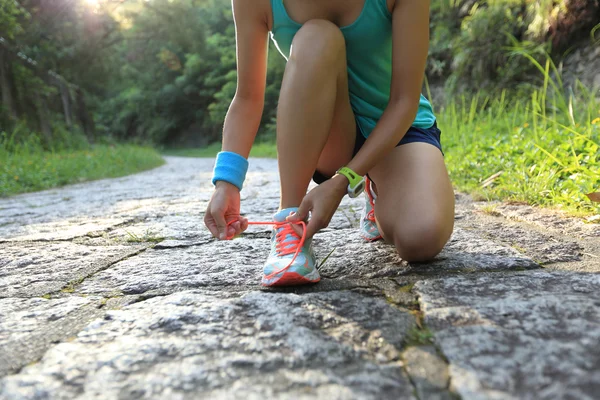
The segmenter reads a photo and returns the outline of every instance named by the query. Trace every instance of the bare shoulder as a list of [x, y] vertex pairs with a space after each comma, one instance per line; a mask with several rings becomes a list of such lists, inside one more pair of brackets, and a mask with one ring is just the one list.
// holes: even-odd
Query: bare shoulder
[[263, 23], [271, 30], [273, 22], [271, 7], [271, 0], [232, 0], [232, 5], [234, 12], [236, 22], [244, 21], [256, 21], [258, 20]]

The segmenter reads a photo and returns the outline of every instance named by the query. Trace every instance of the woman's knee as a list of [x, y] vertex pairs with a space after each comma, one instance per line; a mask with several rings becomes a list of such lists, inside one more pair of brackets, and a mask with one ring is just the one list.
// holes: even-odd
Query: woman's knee
[[315, 64], [330, 63], [338, 62], [343, 55], [345, 60], [345, 39], [340, 29], [335, 24], [325, 20], [315, 19], [307, 22], [300, 28], [294, 37], [292, 44], [292, 48], [289, 60], [293, 63]]
[[422, 222], [408, 226], [397, 222], [391, 229], [391, 235], [385, 235], [387, 240], [394, 244], [401, 258], [410, 262], [422, 262], [431, 260], [439, 254], [449, 239], [453, 229], [453, 223], [449, 224], [439, 219], [433, 219]]

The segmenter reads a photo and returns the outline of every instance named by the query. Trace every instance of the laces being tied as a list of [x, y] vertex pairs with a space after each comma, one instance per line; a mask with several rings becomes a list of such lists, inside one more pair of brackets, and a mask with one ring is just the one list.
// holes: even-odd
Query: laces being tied
[[[306, 240], [306, 224], [304, 221], [290, 222], [278, 222], [270, 221], [268, 222], [248, 222], [249, 225], [273, 225], [277, 231], [276, 236], [276, 250], [279, 256], [294, 254], [294, 255], [288, 265], [281, 269], [275, 271], [267, 276], [265, 277], [269, 279], [291, 267], [301, 250]], [[302, 235], [300, 238], [291, 225], [302, 225]], [[228, 226], [237, 221], [238, 219], [228, 222]]]
[[366, 216], [366, 218], [370, 221], [375, 223], [376, 221], [374, 208], [375, 206], [374, 201], [376, 197], [372, 190], [372, 183], [370, 179], [366, 177], [366, 187], [365, 191], [371, 208], [368, 212]]
[[369, 196], [369, 201], [371, 206], [371, 210], [368, 211], [367, 216], [366, 216], [368, 220], [372, 222], [376, 222], [376, 220], [374, 212], [375, 212], [374, 207], [374, 203], [373, 198]]

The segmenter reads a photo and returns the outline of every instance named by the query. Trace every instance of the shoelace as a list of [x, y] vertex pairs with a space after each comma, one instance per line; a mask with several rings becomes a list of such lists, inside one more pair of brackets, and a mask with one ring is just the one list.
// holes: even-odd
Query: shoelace
[[[306, 240], [306, 224], [304, 221], [290, 222], [276, 222], [272, 221], [268, 222], [250, 222], [249, 220], [248, 225], [273, 225], [277, 231], [276, 236], [276, 250], [279, 255], [288, 255], [294, 253], [293, 257], [288, 265], [265, 276], [266, 279], [270, 279], [274, 277], [278, 274], [285, 271], [290, 268], [300, 252]], [[297, 234], [292, 227], [293, 224], [302, 226], [303, 232], [301, 238], [297, 238]], [[286, 242], [285, 239], [287, 235], [290, 235], [293, 239]], [[237, 221], [237, 219], [229, 222], [227, 225], [228, 226]]]
[[371, 193], [371, 184], [370, 180], [366, 177], [366, 186], [365, 191], [369, 201], [371, 208], [371, 210], [367, 213], [366, 218], [370, 221], [375, 223], [377, 221], [376, 220], [374, 212], [374, 201], [373, 197]]

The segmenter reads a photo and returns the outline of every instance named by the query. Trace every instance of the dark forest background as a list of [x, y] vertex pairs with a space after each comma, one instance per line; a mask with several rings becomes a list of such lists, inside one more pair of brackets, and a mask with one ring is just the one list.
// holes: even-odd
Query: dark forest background
[[[13, 139], [35, 133], [45, 146], [75, 146], [79, 143], [91, 143], [121, 140], [174, 147], [201, 146], [220, 140], [223, 119], [235, 90], [235, 44], [230, 2], [226, 0], [0, 0], [0, 131], [13, 132]], [[459, 93], [495, 95], [504, 91], [512, 96], [529, 95], [532, 87], [541, 85], [544, 77], [536, 68], [531, 59], [543, 62], [549, 54], [557, 64], [582, 41], [590, 42], [590, 35], [600, 20], [600, 6], [598, 0], [432, 0], [430, 57], [427, 72], [428, 89], [444, 92], [433, 100], [449, 98]], [[284, 59], [271, 48], [264, 117], [259, 138], [272, 139], [279, 86], [284, 68]]]

